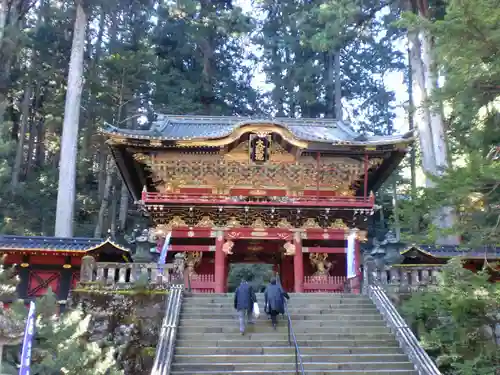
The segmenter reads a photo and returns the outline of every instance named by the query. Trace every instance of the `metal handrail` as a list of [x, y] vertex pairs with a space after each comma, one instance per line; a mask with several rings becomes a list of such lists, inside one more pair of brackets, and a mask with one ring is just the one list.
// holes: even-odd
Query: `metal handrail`
[[[301, 352], [300, 351], [295, 334], [293, 329], [290, 315], [288, 309], [288, 303], [286, 299], [284, 299], [284, 304], [285, 314], [287, 318], [288, 338], [288, 342], [290, 346], [294, 345], [295, 361], [295, 375], [305, 375], [304, 369]], [[276, 275], [277, 284], [282, 288], [282, 287], [279, 275]]]
[[178, 285], [172, 285], [166, 303], [165, 313], [159, 336], [154, 363], [151, 371], [151, 375], [169, 375], [174, 351], [175, 339], [178, 326], [183, 294], [184, 286], [180, 284]]
[[382, 286], [378, 285], [377, 280], [371, 279], [371, 285], [367, 285], [365, 290], [380, 312], [391, 329], [396, 335], [402, 349], [409, 358], [416, 368], [420, 375], [442, 375], [437, 366], [423, 348], [408, 325], [399, 313], [385, 292]]
[[287, 318], [288, 332], [288, 341], [290, 346], [294, 345], [295, 359], [295, 375], [305, 375], [304, 369], [301, 352], [300, 351], [295, 334], [293, 330], [291, 319], [288, 309], [288, 304], [286, 300], [284, 300], [285, 314]]

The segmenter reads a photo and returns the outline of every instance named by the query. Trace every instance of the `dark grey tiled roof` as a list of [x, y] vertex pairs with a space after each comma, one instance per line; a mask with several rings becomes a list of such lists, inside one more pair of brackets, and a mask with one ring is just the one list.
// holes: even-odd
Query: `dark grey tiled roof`
[[485, 252], [488, 259], [500, 258], [500, 247], [488, 247], [481, 249], [467, 249], [462, 247], [456, 246], [419, 246], [415, 248], [421, 249], [435, 256], [440, 257], [454, 257], [458, 256], [469, 257], [485, 257]]
[[363, 136], [358, 134], [345, 122], [329, 119], [308, 119], [276, 118], [224, 117], [183, 116], [159, 115], [148, 130], [135, 130], [123, 129], [108, 125], [102, 131], [110, 135], [114, 134], [141, 139], [176, 140], [205, 139], [212, 139], [221, 138], [229, 135], [237, 128], [246, 124], [276, 124], [287, 129], [298, 138], [306, 141], [332, 143], [343, 143], [356, 145], [377, 144], [390, 144], [412, 139], [413, 133], [388, 136]]
[[40, 236], [25, 236], [3, 235], [0, 238], [0, 249], [4, 250], [7, 249], [27, 249], [25, 250], [36, 249], [78, 251], [84, 251], [98, 246], [107, 241], [103, 239], [87, 238], [64, 238]]

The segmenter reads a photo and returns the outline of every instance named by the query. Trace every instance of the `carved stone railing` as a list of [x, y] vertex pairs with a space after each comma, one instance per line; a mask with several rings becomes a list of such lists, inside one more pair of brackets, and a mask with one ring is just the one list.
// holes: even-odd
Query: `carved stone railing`
[[[423, 348], [412, 331], [389, 298], [386, 292], [387, 287], [391, 285], [401, 287], [400, 285], [414, 287], [426, 287], [432, 284], [435, 280], [432, 279], [432, 272], [438, 272], [436, 266], [429, 270], [429, 267], [420, 267], [423, 269], [409, 269], [405, 267], [394, 267], [382, 270], [374, 268], [374, 264], [365, 264], [363, 286], [363, 291], [372, 301], [382, 315], [387, 325], [396, 336], [400, 346], [413, 364], [420, 375], [442, 375], [436, 365]], [[431, 276], [428, 278], [428, 271], [431, 271]], [[425, 271], [422, 277], [422, 271]]]
[[167, 285], [176, 280], [182, 279], [183, 266], [175, 263], [160, 265], [156, 263], [123, 263], [101, 262], [95, 262], [94, 258], [90, 256], [85, 256], [82, 260], [82, 264], [80, 278], [80, 283], [84, 284], [93, 283], [100, 283], [107, 285], [125, 286], [134, 284], [140, 280], [147, 280], [147, 284], [158, 285]]
[[[372, 267], [372, 271], [370, 275], [365, 272], [364, 280], [371, 281], [376, 280], [380, 286], [390, 293], [409, 293], [421, 290], [437, 283], [437, 276], [440, 272], [441, 266], [438, 265], [434, 266], [413, 266], [409, 267], [391, 266], [387, 266], [383, 268], [378, 268]], [[365, 271], [369, 268], [365, 267]]]

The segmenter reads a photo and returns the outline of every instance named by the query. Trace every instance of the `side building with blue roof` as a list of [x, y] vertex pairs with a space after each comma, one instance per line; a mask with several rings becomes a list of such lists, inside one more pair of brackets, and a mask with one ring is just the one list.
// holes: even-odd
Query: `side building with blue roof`
[[0, 255], [5, 256], [4, 266], [15, 266], [20, 280], [18, 291], [19, 297], [27, 302], [46, 293], [50, 287], [57, 296], [60, 304], [65, 305], [69, 292], [79, 281], [81, 260], [84, 255], [92, 255], [97, 261], [106, 262], [131, 262], [130, 251], [110, 239], [82, 238], [64, 238], [40, 236], [28, 236], [0, 235]]

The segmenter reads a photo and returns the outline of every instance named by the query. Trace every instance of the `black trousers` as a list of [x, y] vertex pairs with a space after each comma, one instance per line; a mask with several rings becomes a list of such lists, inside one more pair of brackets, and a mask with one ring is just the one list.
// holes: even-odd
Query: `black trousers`
[[279, 314], [279, 312], [274, 310], [271, 310], [269, 313], [269, 314], [271, 317], [272, 325], [275, 326], [277, 325], [277, 317]]

